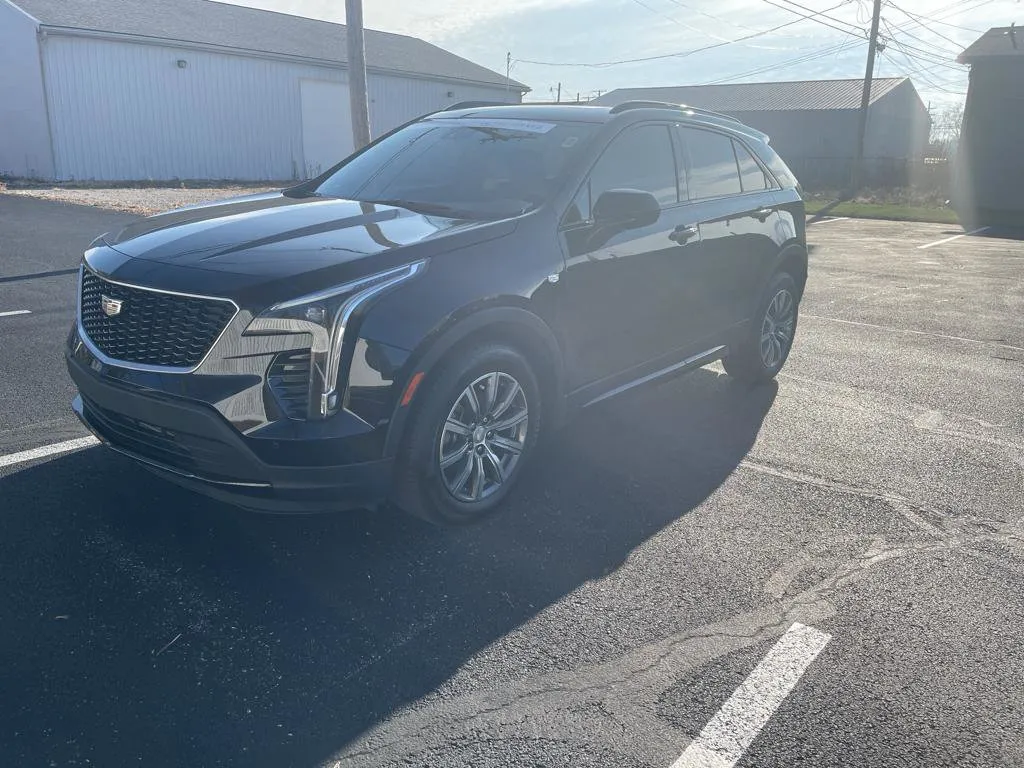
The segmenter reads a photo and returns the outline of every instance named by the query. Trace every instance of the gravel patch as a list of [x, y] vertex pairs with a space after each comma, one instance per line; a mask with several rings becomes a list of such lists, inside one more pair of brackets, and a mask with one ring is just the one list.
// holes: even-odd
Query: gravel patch
[[17, 195], [145, 215], [149, 215], [176, 208], [202, 202], [280, 189], [272, 186], [246, 187], [188, 188], [145, 188], [141, 189], [119, 188], [95, 188], [83, 189], [58, 187], [26, 189], [0, 189], [0, 194]]

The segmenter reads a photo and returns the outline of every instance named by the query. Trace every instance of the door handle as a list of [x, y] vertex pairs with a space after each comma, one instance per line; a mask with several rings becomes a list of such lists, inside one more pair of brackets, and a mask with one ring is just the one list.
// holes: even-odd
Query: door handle
[[769, 216], [774, 212], [774, 208], [765, 207], [757, 209], [754, 213], [754, 217], [758, 219], [762, 223], [766, 221]]
[[698, 230], [696, 226], [690, 225], [680, 225], [673, 230], [669, 235], [669, 239], [680, 244], [684, 244], [689, 240], [698, 235]]

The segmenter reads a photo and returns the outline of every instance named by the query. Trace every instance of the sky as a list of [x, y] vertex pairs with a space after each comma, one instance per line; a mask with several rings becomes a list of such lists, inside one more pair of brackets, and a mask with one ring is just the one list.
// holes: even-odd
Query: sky
[[[505, 73], [506, 53], [512, 53], [512, 78], [533, 88], [525, 100], [552, 100], [560, 82], [562, 99], [586, 99], [613, 88], [649, 86], [864, 77], [871, 10], [871, 0], [415, 0], [364, 0], [364, 24], [371, 28], [417, 36], [500, 73]], [[875, 77], [909, 76], [934, 114], [965, 97], [968, 68], [955, 64], [957, 54], [989, 28], [1017, 21], [1024, 27], [1024, 7], [1019, 0], [883, 0], [880, 32], [884, 47], [876, 62]], [[344, 0], [229, 0], [241, 4], [344, 23]], [[817, 21], [800, 18], [825, 12]], [[720, 43], [712, 50], [693, 51]], [[787, 25], [767, 34], [757, 33]]]

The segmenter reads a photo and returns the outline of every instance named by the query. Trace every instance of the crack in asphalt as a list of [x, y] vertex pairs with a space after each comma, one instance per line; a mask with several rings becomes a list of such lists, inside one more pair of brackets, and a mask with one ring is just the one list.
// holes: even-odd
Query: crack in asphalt
[[[896, 493], [852, 485], [820, 476], [759, 461], [744, 459], [739, 466], [751, 471], [866, 499], [884, 502], [917, 528], [933, 536], [943, 536], [960, 532], [965, 528], [983, 529], [992, 534], [1002, 534], [1013, 539], [1019, 538], [1023, 533], [1021, 524], [941, 511], [924, 505], [917, 504]], [[938, 523], [928, 520], [929, 516]]]
[[[993, 556], [970, 548], [973, 543], [996, 542], [1018, 547], [1024, 544], [1019, 525], [930, 509], [891, 492], [860, 487], [793, 470], [747, 460], [740, 464], [748, 470], [841, 493], [883, 502], [925, 536], [925, 540], [891, 543], [876, 535], [864, 551], [839, 563], [829, 575], [789, 599], [778, 599], [800, 574], [822, 561], [803, 548], [787, 561], [764, 583], [764, 590], [778, 602], [637, 648], [622, 656], [580, 671], [557, 671], [499, 689], [477, 690], [426, 709], [407, 708], [358, 738], [344, 754], [339, 754], [326, 764], [337, 768], [356, 763], [359, 759], [398, 747], [404, 755], [437, 749], [470, 724], [503, 730], [536, 711], [546, 713], [542, 728], [565, 737], [565, 717], [582, 698], [598, 694], [595, 704], [605, 717], [622, 726], [613, 713], [629, 710], [631, 722], [643, 718], [643, 727], [631, 729], [647, 737], [633, 745], [635, 757], [657, 763], [668, 754], [675, 754], [691, 737], [664, 723], [650, 705], [657, 699], [651, 692], [727, 655], [781, 635], [795, 620], [813, 626], [836, 614], [830, 598], [882, 564], [901, 558], [956, 551], [984, 559], [999, 560]], [[588, 741], [578, 726], [573, 735], [576, 741]]]
[[[844, 398], [833, 404], [846, 409], [854, 408], [864, 412], [882, 412], [901, 420], [906, 420], [908, 410], [914, 413], [910, 421], [915, 428], [938, 435], [1005, 448], [1013, 452], [1010, 457], [1019, 463], [1024, 461], [1024, 442], [970, 431], [958, 427], [956, 422], [970, 422], [987, 430], [1006, 429], [1008, 424], [995, 423], [961, 413], [948, 413], [917, 403], [907, 403], [878, 390], [780, 372], [779, 376], [806, 386], [810, 389], [826, 390], [841, 393], [853, 394], [859, 397], [870, 396], [873, 401], [869, 404], [859, 404]], [[821, 398], [820, 393], [811, 392], [812, 397], [816, 394]]]

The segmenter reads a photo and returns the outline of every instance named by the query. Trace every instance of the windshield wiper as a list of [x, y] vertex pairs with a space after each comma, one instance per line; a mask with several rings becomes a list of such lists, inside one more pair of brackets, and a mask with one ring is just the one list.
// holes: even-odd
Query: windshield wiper
[[379, 200], [360, 200], [364, 202], [379, 205], [385, 205], [405, 208], [409, 210], [427, 215], [434, 215], [457, 218], [481, 219], [494, 217], [477, 211], [470, 211], [439, 203], [398, 199], [383, 199]]

